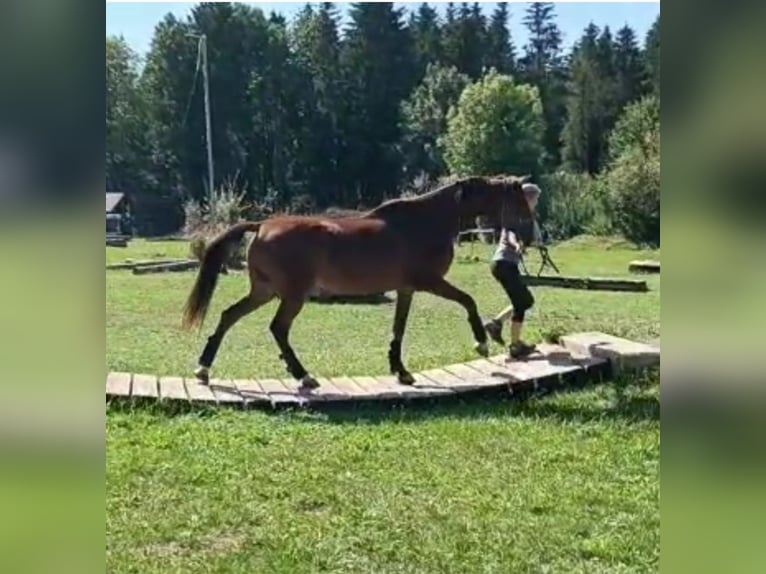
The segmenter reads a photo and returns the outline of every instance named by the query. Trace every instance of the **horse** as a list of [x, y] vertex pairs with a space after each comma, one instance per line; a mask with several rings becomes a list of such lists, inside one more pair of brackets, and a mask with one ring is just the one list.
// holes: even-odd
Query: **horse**
[[289, 341], [290, 329], [312, 289], [318, 287], [338, 294], [355, 295], [396, 291], [396, 304], [388, 357], [390, 371], [403, 384], [414, 384], [414, 378], [402, 361], [402, 342], [414, 292], [421, 291], [455, 302], [465, 309], [475, 342], [474, 348], [480, 356], [488, 356], [487, 335], [473, 297], [444, 279], [454, 258], [454, 243], [461, 220], [483, 214], [515, 219], [520, 228], [531, 228], [534, 218], [521, 188], [530, 176], [505, 176], [477, 176], [458, 179], [418, 196], [390, 200], [358, 216], [339, 218], [323, 216], [273, 216], [263, 221], [238, 223], [216, 236], [205, 250], [195, 282], [183, 309], [182, 326], [188, 329], [202, 325], [217, 283], [219, 273], [231, 248], [239, 243], [248, 231], [255, 234], [248, 247], [247, 264], [250, 292], [222, 312], [215, 330], [209, 337], [199, 357], [195, 376], [204, 384], [209, 383], [209, 372], [224, 336], [238, 321], [276, 297], [281, 301], [269, 327], [289, 374], [301, 383], [301, 389], [312, 390], [320, 385], [298, 359]]

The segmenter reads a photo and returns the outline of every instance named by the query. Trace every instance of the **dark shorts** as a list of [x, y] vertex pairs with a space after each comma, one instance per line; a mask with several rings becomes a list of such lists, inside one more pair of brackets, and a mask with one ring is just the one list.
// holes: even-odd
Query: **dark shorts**
[[533, 306], [534, 302], [534, 297], [520, 275], [518, 264], [503, 260], [491, 262], [491, 271], [493, 276], [500, 284], [507, 294], [514, 309], [513, 320], [519, 321], [523, 321], [525, 312]]

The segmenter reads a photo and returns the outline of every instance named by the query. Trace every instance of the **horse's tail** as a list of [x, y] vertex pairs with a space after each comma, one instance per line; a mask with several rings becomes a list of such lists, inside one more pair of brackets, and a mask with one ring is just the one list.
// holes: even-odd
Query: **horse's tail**
[[217, 284], [219, 273], [230, 251], [232, 245], [241, 241], [247, 231], [257, 232], [263, 222], [243, 222], [235, 225], [218, 235], [206, 246], [199, 271], [193, 288], [187, 300], [183, 311], [182, 326], [188, 329], [203, 322], [210, 302]]

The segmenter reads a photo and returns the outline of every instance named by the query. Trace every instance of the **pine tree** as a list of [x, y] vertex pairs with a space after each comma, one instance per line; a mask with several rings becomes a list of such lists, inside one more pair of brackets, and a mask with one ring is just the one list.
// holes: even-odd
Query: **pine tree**
[[472, 6], [463, 1], [456, 17], [453, 5], [448, 6], [446, 23], [443, 32], [444, 62], [448, 65], [454, 66], [461, 72], [474, 79], [481, 77], [484, 60], [484, 51], [486, 43], [486, 20], [481, 11], [480, 7], [477, 2]]
[[487, 42], [485, 60], [485, 68], [495, 68], [498, 72], [505, 73], [512, 73], [515, 69], [515, 52], [508, 27], [508, 20], [509, 16], [507, 3], [499, 2], [496, 7], [492, 15], [487, 31]]
[[543, 106], [546, 127], [544, 142], [548, 157], [546, 162], [550, 167], [559, 163], [560, 151], [560, 139], [566, 116], [566, 72], [561, 52], [561, 34], [555, 20], [553, 3], [537, 2], [529, 5], [523, 21], [529, 32], [529, 41], [519, 62], [519, 66], [524, 80], [538, 87]]
[[646, 75], [640, 51], [634, 31], [626, 24], [618, 31], [614, 48], [614, 59], [616, 78], [617, 105], [619, 109], [641, 97], [644, 92], [644, 85], [646, 81]]
[[295, 20], [292, 29], [292, 45], [305, 82], [303, 86], [299, 112], [301, 119], [297, 127], [301, 135], [298, 142], [300, 159], [296, 164], [294, 188], [297, 195], [310, 195], [314, 204], [322, 206], [337, 202], [343, 194], [338, 194], [343, 141], [341, 121], [344, 97], [339, 68], [340, 45], [337, 27], [338, 15], [332, 3], [323, 3], [317, 12], [308, 4]]
[[564, 162], [573, 169], [594, 174], [600, 170], [605, 160], [606, 154], [607, 136], [615, 122], [617, 111], [615, 94], [613, 41], [608, 26], [602, 33], [592, 22], [585, 30], [582, 37], [573, 50], [571, 71], [570, 92], [567, 102], [567, 120], [562, 134], [564, 143], [563, 156]]
[[423, 2], [419, 7], [417, 12], [412, 14], [409, 27], [412, 34], [415, 52], [418, 63], [418, 77], [422, 77], [428, 64], [440, 62], [442, 55], [441, 32], [438, 15], [435, 9]]
[[399, 103], [409, 94], [414, 86], [415, 74], [410, 34], [403, 24], [401, 10], [394, 8], [392, 3], [353, 3], [349, 12], [350, 22], [343, 50], [342, 65], [345, 78], [349, 85], [349, 106], [346, 110], [348, 154], [347, 168], [356, 191], [354, 200], [370, 205], [377, 203], [387, 194], [395, 191], [401, 177], [401, 158], [397, 147], [400, 140]]
[[645, 40], [644, 59], [648, 77], [649, 87], [655, 95], [660, 95], [660, 17], [658, 14], [657, 18], [647, 33]]

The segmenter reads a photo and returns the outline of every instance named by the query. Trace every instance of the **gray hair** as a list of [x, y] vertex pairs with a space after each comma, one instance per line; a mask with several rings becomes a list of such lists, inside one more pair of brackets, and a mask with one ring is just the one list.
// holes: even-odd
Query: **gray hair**
[[536, 184], [530, 183], [525, 183], [522, 187], [523, 191], [530, 199], [537, 200], [542, 192], [542, 191]]

